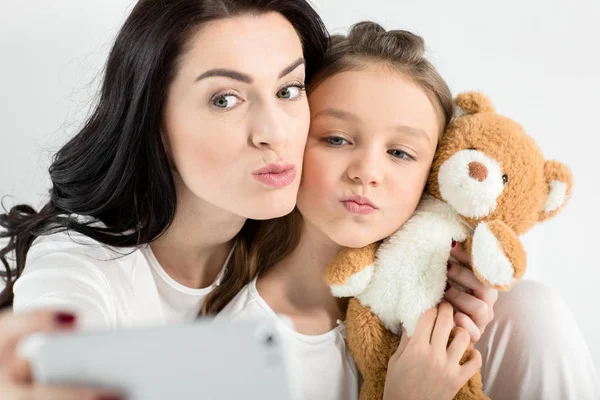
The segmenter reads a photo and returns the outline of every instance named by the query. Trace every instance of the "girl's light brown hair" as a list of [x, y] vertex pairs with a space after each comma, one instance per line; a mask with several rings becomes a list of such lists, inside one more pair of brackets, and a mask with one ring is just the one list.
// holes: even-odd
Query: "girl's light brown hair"
[[[411, 79], [425, 91], [438, 112], [441, 122], [440, 127], [442, 133], [453, 117], [453, 99], [447, 84], [434, 67], [425, 57], [425, 44], [422, 38], [410, 32], [402, 30], [387, 31], [377, 23], [365, 21], [353, 25], [347, 36], [341, 35], [332, 36], [322, 67], [314, 76], [308, 88], [309, 93], [325, 80], [339, 73], [363, 68], [368, 65], [377, 63], [403, 74]], [[203, 314], [219, 312], [236, 295], [237, 291], [263, 271], [279, 262], [293, 252], [299, 243], [302, 227], [302, 217], [296, 208], [292, 213], [286, 216], [257, 224], [250, 221], [240, 235], [241, 240], [237, 249], [233, 264], [246, 262], [246, 265], [235, 265], [235, 273], [228, 273], [225, 279], [230, 281], [227, 289], [211, 293], [204, 305]]]
[[347, 35], [333, 35], [321, 70], [317, 72], [309, 89], [310, 92], [325, 80], [339, 73], [351, 70], [358, 70], [368, 65], [376, 63], [401, 73], [412, 80], [424, 90], [441, 117], [442, 133], [452, 119], [454, 110], [452, 94], [447, 84], [432, 64], [425, 56], [425, 42], [421, 37], [405, 30], [393, 30], [387, 31], [379, 24], [369, 21], [363, 21], [352, 26]]

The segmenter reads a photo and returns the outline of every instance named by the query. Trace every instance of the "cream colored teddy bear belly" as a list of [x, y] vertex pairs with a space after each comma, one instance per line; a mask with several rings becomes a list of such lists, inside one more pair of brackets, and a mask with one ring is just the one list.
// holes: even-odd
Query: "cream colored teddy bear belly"
[[373, 270], [373, 275], [364, 291], [356, 296], [360, 303], [369, 307], [382, 321], [387, 328], [396, 334], [400, 333], [400, 323], [404, 326], [409, 336], [413, 334], [416, 324], [423, 312], [439, 303], [442, 298], [447, 282], [447, 264], [450, 253], [452, 240], [463, 242], [472, 231], [466, 226], [458, 214], [446, 203], [427, 195], [421, 201], [415, 213], [404, 225], [402, 229], [383, 242], [378, 251]]

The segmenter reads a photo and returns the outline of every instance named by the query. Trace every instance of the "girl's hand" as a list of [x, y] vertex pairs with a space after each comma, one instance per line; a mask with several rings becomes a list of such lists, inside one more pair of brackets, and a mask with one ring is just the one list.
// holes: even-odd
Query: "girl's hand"
[[423, 314], [411, 339], [403, 334], [398, 349], [389, 361], [384, 394], [384, 400], [451, 400], [460, 389], [480, 368], [482, 363], [481, 354], [473, 348], [470, 357], [462, 366], [459, 362], [470, 342], [469, 334], [462, 328], [454, 328], [454, 338], [448, 346], [448, 341], [453, 328], [453, 308], [448, 302], [443, 302], [436, 308], [430, 309]]
[[96, 389], [61, 387], [52, 387], [37, 385], [33, 383], [30, 369], [28, 363], [17, 356], [16, 349], [19, 341], [26, 336], [36, 332], [46, 332], [75, 329], [75, 320], [73, 314], [48, 311], [36, 311], [15, 315], [9, 311], [5, 311], [0, 314], [0, 391], [2, 399], [13, 400], [35, 399], [45, 400], [116, 400], [121, 398], [114, 393]]
[[458, 327], [465, 329], [469, 333], [472, 342], [478, 342], [486, 327], [492, 320], [494, 316], [493, 307], [498, 297], [498, 291], [483, 284], [478, 280], [471, 269], [464, 266], [469, 266], [471, 261], [469, 256], [460, 243], [453, 243], [451, 254], [459, 263], [449, 262], [449, 268], [447, 274], [449, 279], [470, 290], [472, 294], [466, 293], [454, 287], [450, 286], [444, 294], [444, 298], [454, 306], [457, 310], [454, 316], [454, 321]]

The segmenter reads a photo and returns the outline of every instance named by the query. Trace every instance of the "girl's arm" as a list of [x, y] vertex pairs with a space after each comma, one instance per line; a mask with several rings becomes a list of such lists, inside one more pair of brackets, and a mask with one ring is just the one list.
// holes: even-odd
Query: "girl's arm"
[[[453, 328], [453, 308], [448, 302], [442, 302], [438, 307], [426, 311], [421, 317], [412, 337], [403, 334], [398, 349], [389, 361], [384, 392], [384, 400], [451, 400], [464, 384], [481, 368], [482, 362], [481, 354], [475, 349], [470, 349], [468, 357], [461, 366], [460, 362], [470, 343], [470, 338], [467, 332], [461, 328]], [[448, 346], [448, 340], [452, 335], [453, 341]]]

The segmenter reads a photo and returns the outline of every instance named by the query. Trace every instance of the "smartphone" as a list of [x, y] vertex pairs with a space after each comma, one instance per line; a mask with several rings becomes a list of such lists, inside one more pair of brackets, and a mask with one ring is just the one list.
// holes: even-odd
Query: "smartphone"
[[19, 351], [21, 356], [30, 362], [35, 381], [44, 384], [77, 385], [99, 386], [118, 390], [131, 400], [176, 399], [239, 399], [282, 400], [290, 398], [293, 375], [289, 368], [290, 349], [283, 330], [274, 323], [255, 321], [222, 321], [200, 320], [193, 323], [166, 327], [97, 332], [35, 334], [27, 338], [20, 344]]

